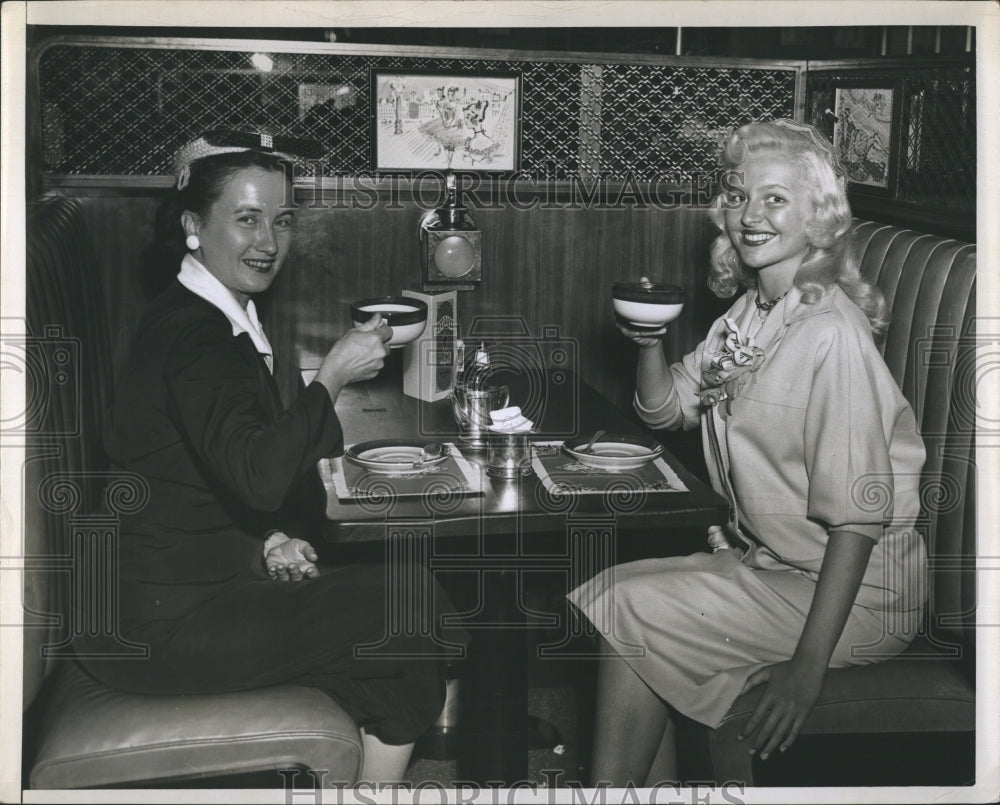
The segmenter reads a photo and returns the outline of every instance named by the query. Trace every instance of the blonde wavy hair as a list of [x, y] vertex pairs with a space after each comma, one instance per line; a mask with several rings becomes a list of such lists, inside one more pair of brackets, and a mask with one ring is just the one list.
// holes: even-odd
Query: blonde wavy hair
[[[814, 213], [805, 231], [809, 246], [805, 257], [794, 278], [794, 285], [800, 289], [803, 302], [813, 304], [836, 282], [866, 315], [874, 336], [882, 336], [888, 323], [887, 306], [880, 289], [862, 279], [857, 259], [852, 246], [851, 223], [852, 217], [844, 187], [844, 176], [831, 144], [811, 126], [785, 119], [749, 123], [734, 131], [722, 150], [722, 172], [736, 170], [750, 155], [773, 154], [797, 167], [808, 189]], [[721, 233], [712, 244], [708, 285], [717, 296], [728, 299], [742, 288], [756, 288], [757, 274], [743, 266], [724, 228], [724, 191], [713, 200], [709, 216]]]

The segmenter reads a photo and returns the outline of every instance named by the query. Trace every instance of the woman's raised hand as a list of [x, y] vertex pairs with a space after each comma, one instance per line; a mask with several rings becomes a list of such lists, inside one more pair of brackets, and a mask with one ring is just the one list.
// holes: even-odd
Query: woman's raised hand
[[659, 346], [663, 337], [667, 332], [667, 327], [665, 326], [658, 330], [652, 331], [638, 331], [629, 328], [625, 325], [618, 323], [617, 327], [623, 334], [639, 346], [645, 348], [655, 347]]
[[325, 357], [318, 371], [315, 379], [324, 385], [330, 393], [331, 399], [335, 399], [341, 389], [349, 383], [373, 378], [382, 369], [385, 357], [390, 353], [386, 343], [392, 336], [392, 329], [382, 322], [381, 314], [375, 314], [368, 320], [350, 330], [335, 343]]
[[[619, 330], [627, 337], [641, 347], [648, 348], [658, 346], [663, 336], [667, 333], [668, 329], [666, 325], [654, 331], [638, 331], [630, 328], [619, 322], [617, 325]], [[647, 290], [655, 284], [644, 275], [640, 277], [639, 284]]]

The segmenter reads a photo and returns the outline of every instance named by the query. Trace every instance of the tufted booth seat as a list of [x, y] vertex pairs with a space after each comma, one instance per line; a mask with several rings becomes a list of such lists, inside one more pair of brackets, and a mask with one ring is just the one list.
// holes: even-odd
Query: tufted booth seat
[[[124, 506], [141, 504], [127, 478], [108, 475], [100, 446], [100, 420], [110, 395], [112, 370], [105, 303], [79, 201], [54, 196], [29, 207], [28, 233], [26, 361], [30, 425], [24, 474], [25, 530], [24, 766], [31, 789], [93, 788], [150, 785], [208, 778], [225, 778], [274, 771], [273, 787], [285, 785], [278, 769], [313, 769], [328, 783], [355, 783], [363, 760], [359, 730], [342, 708], [318, 689], [289, 685], [226, 694], [148, 696], [115, 692], [92, 680], [73, 659], [72, 637], [97, 630], [113, 631], [113, 623], [96, 622], [80, 604], [91, 591], [113, 600], [115, 574], [88, 578], [93, 540], [113, 551], [117, 535], [116, 514]], [[119, 640], [117, 646], [142, 661], [141, 648]]]
[[[855, 221], [853, 230], [864, 277], [880, 287], [891, 306], [891, 323], [882, 347], [885, 360], [913, 409], [928, 453], [922, 479], [920, 527], [927, 543], [929, 563], [929, 599], [921, 633], [902, 655], [873, 665], [828, 671], [820, 699], [801, 731], [800, 744], [808, 744], [808, 736], [880, 734], [888, 741], [892, 734], [973, 734], [976, 728], [974, 664], [975, 564], [975, 367], [976, 355], [975, 302], [976, 246], [868, 221]], [[738, 698], [718, 729], [707, 732], [714, 779], [754, 784], [754, 765], [746, 743], [736, 741], [764, 689], [761, 685]]]

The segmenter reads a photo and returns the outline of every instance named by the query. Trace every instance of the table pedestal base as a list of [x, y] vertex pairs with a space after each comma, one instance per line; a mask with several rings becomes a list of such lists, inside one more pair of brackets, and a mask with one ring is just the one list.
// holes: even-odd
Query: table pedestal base
[[483, 607], [477, 618], [468, 651], [460, 693], [460, 728], [462, 740], [457, 757], [457, 777], [482, 785], [499, 781], [509, 784], [528, 779], [527, 747], [530, 739], [527, 705], [527, 632], [523, 613], [517, 610], [517, 571], [501, 570], [482, 573]]

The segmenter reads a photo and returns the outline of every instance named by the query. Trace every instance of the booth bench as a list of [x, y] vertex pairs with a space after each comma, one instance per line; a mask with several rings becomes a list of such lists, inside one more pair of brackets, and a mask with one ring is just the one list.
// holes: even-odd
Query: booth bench
[[[109, 403], [112, 379], [108, 317], [90, 243], [77, 201], [55, 196], [29, 208], [27, 358], [39, 371], [27, 371], [30, 412], [24, 477], [25, 529], [25, 774], [31, 789], [143, 786], [290, 768], [325, 770], [327, 781], [355, 782], [362, 758], [359, 731], [340, 707], [318, 690], [290, 685], [211, 696], [146, 696], [114, 692], [90, 679], [72, 659], [72, 636], [82, 630], [115, 630], [114, 620], [83, 622], [84, 603], [107, 591], [114, 602], [115, 576], [87, 578], [88, 560], [115, 550], [118, 514], [142, 503], [142, 479], [108, 474], [99, 439], [101, 418]], [[915, 411], [927, 449], [921, 522], [930, 557], [929, 600], [923, 633], [902, 656], [871, 666], [831, 671], [802, 735], [881, 733], [888, 743], [894, 733], [975, 733], [974, 637], [975, 591], [975, 245], [859, 220], [854, 227], [865, 276], [878, 284], [891, 304], [892, 322], [883, 346], [886, 362]], [[761, 686], [738, 699], [721, 726], [706, 737], [717, 780], [753, 783], [754, 767], [743, 743], [735, 741], [761, 693]], [[121, 645], [141, 662], [141, 646]]]

